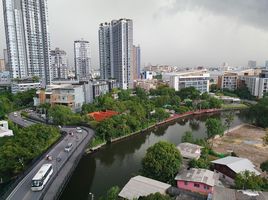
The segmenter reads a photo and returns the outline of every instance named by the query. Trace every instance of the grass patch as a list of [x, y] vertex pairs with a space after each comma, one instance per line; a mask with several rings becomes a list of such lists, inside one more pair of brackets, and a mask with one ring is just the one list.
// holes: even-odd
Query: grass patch
[[243, 104], [222, 104], [222, 109], [245, 109], [249, 108], [247, 105]]
[[102, 144], [105, 144], [107, 142], [105, 140], [98, 138], [92, 138], [94, 139], [90, 142], [89, 147], [92, 148], [96, 147]]

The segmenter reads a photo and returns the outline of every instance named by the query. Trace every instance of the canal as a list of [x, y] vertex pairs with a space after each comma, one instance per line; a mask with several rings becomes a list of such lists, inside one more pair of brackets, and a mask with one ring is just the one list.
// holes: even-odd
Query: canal
[[[201, 139], [206, 137], [205, 121], [210, 117], [219, 118], [224, 122], [223, 113], [216, 113], [218, 114], [213, 114], [191, 117], [180, 119], [173, 123], [167, 124], [152, 130], [117, 143], [112, 144], [93, 154], [84, 156], [80, 161], [76, 169], [61, 196], [59, 200], [87, 200], [90, 192], [94, 194], [96, 199], [105, 193], [110, 188], [116, 185], [122, 188], [128, 181], [131, 177], [137, 175], [141, 167], [141, 161], [149, 147], [162, 140], [168, 141], [176, 145], [180, 144], [182, 135], [187, 131], [192, 131], [195, 138]], [[231, 127], [237, 126], [242, 123], [246, 122], [245, 115], [243, 112], [237, 112]]]

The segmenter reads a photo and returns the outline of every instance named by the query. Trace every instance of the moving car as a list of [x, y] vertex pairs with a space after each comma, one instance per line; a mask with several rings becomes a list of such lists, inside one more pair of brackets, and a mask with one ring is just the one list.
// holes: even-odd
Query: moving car
[[79, 127], [77, 127], [76, 130], [77, 133], [82, 133], [82, 129]]
[[64, 150], [66, 152], [70, 152], [71, 151], [73, 146], [72, 143], [68, 143]]

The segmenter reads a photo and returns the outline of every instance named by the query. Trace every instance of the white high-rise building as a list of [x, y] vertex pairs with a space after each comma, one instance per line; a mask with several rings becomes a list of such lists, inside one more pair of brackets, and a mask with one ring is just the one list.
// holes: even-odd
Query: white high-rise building
[[121, 19], [119, 20], [114, 20], [110, 23], [105, 23], [101, 24], [99, 30], [100, 62], [101, 74], [101, 78], [106, 79], [113, 78], [117, 80], [120, 88], [124, 89], [133, 88], [133, 21], [129, 19]]
[[89, 42], [82, 39], [74, 42], [74, 46], [75, 64], [75, 68], [76, 78], [79, 80], [85, 80], [90, 78], [91, 74], [90, 75], [91, 69], [91, 65], [90, 67], [91, 62], [90, 55], [90, 49]]
[[49, 57], [50, 49], [50, 42], [48, 28], [48, 15], [47, 0], [3, 0], [4, 17], [6, 37], [8, 60], [8, 68], [10, 69], [12, 78], [24, 78], [36, 76], [40, 78], [44, 84], [50, 84], [51, 82], [50, 55]]
[[58, 48], [54, 49], [56, 50], [51, 50], [50, 54], [51, 58], [51, 67], [53, 76], [53, 80], [58, 79], [68, 79], [68, 68], [67, 59], [67, 55], [65, 51], [61, 50]]

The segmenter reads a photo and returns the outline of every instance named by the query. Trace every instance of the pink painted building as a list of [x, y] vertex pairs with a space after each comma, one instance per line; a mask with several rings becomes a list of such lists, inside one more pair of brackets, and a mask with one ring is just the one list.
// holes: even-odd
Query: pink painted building
[[177, 187], [180, 189], [198, 193], [205, 195], [208, 195], [209, 193], [213, 193], [214, 186], [216, 186], [218, 182], [219, 178], [219, 175], [209, 170], [203, 169], [197, 169], [193, 168], [189, 170], [188, 170], [181, 174], [178, 174], [175, 179], [177, 182]]

